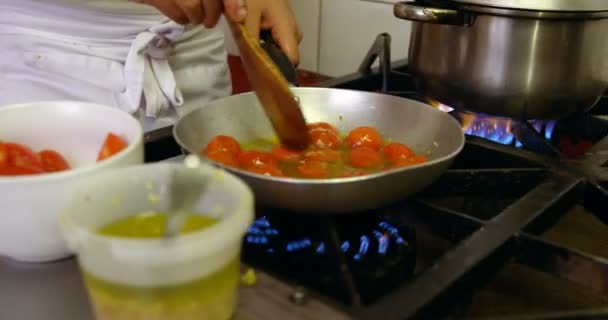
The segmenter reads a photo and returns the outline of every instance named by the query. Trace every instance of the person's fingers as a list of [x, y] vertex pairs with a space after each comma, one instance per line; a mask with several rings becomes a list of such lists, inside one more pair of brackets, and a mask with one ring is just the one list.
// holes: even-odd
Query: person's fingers
[[260, 25], [262, 17], [261, 16], [261, 12], [257, 12], [253, 10], [249, 10], [247, 17], [245, 20], [245, 25], [248, 31], [254, 38], [254, 39], [259, 40], [260, 38], [260, 29], [261, 29]]
[[229, 19], [235, 22], [239, 23], [243, 21], [248, 14], [247, 6], [245, 0], [223, 0], [224, 12]]
[[205, 27], [210, 28], [214, 27], [218, 22], [221, 16], [222, 12], [222, 3], [218, 0], [202, 0], [204, 8], [205, 14], [205, 18], [204, 23]]
[[268, 16], [268, 19], [274, 22], [272, 29], [273, 38], [288, 57], [293, 64], [297, 66], [299, 63], [299, 45], [301, 38], [301, 34], [294, 20], [273, 18]]
[[134, 2], [148, 5], [153, 6], [160, 11], [166, 16], [172, 20], [180, 24], [187, 24], [190, 20], [174, 1], [158, 0], [130, 0]]
[[[188, 18], [190, 23], [196, 25], [201, 24], [205, 19], [206, 13], [204, 10], [203, 3], [202, 5], [201, 0], [175, 0], [176, 5], [181, 9]], [[166, 0], [163, 2], [172, 2]]]

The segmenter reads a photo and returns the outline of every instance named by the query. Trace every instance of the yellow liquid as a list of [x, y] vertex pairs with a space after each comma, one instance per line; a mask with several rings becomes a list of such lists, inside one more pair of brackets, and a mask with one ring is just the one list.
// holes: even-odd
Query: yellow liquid
[[[169, 286], [141, 287], [110, 282], [102, 279], [84, 271], [84, 278], [92, 300], [97, 320], [223, 320], [230, 318], [236, 305], [238, 280], [240, 263], [238, 255], [233, 260], [216, 271], [201, 278], [184, 283]], [[166, 215], [159, 213], [145, 213], [114, 222], [101, 228], [97, 231], [104, 235], [133, 238], [161, 238]], [[193, 214], [188, 216], [182, 234], [198, 231], [217, 223], [215, 219]], [[136, 272], [146, 272], [144, 269]]]

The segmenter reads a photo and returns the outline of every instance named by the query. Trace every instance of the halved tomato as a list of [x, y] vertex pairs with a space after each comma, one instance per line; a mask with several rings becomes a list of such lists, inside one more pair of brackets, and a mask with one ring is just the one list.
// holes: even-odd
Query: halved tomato
[[206, 146], [204, 151], [206, 155], [207, 154], [213, 153], [218, 151], [222, 151], [236, 155], [241, 151], [241, 147], [238, 141], [234, 138], [230, 136], [224, 135], [218, 135], [213, 138]]
[[118, 153], [124, 149], [128, 146], [127, 142], [119, 136], [113, 133], [108, 133], [100, 150], [98, 154], [97, 161], [100, 161], [108, 158]]
[[322, 149], [320, 150], [311, 150], [307, 151], [304, 153], [304, 157], [308, 160], [324, 161], [331, 162], [339, 162], [341, 159], [341, 154], [339, 151], [328, 149]]
[[269, 176], [279, 177], [283, 177], [285, 176], [284, 174], [279, 167], [276, 166], [271, 164], [265, 164], [267, 165], [262, 165], [251, 167], [246, 171]]
[[340, 137], [332, 131], [328, 130], [311, 130], [310, 133], [311, 144], [320, 149], [339, 149], [341, 145]]
[[398, 163], [408, 159], [414, 156], [414, 152], [410, 148], [403, 144], [399, 143], [390, 143], [383, 148], [383, 152], [389, 162], [394, 163]]
[[360, 147], [352, 150], [349, 156], [351, 166], [355, 168], [363, 168], [367, 169], [377, 167], [382, 164], [382, 160], [381, 156], [379, 152], [371, 148], [367, 147]]
[[41, 168], [41, 163], [39, 158], [37, 154], [28, 147], [21, 144], [13, 143], [4, 143], [7, 154], [8, 166], [15, 167], [26, 167]]
[[8, 151], [6, 146], [4, 143], [0, 142], [0, 168], [2, 168], [8, 166]]
[[15, 166], [7, 166], [0, 168], [0, 176], [15, 176], [30, 175], [34, 175], [44, 173], [44, 172], [41, 168], [37, 167], [29, 166], [23, 166], [19, 167]]
[[41, 161], [42, 169], [47, 172], [58, 172], [68, 170], [70, 169], [70, 165], [68, 163], [62, 155], [56, 151], [52, 150], [44, 150], [37, 153]]
[[300, 174], [305, 177], [310, 178], [325, 178], [328, 176], [329, 172], [328, 164], [325, 162], [314, 160], [304, 160], [297, 168]]
[[308, 128], [309, 132], [311, 132], [317, 130], [326, 130], [330, 131], [336, 135], [339, 135], [339, 131], [332, 125], [328, 123], [324, 122], [314, 122], [316, 123], [312, 123], [308, 124]]
[[300, 154], [297, 150], [292, 150], [288, 148], [280, 146], [274, 146], [271, 151], [271, 154], [279, 161], [288, 162], [292, 162], [296, 161], [300, 159]]
[[350, 148], [368, 147], [375, 150], [379, 150], [382, 144], [382, 138], [380, 134], [376, 129], [369, 127], [364, 126], [353, 129], [349, 134], [346, 140]]
[[257, 151], [242, 151], [238, 156], [238, 161], [241, 167], [242, 168], [247, 170], [253, 167], [260, 166], [264, 166], [269, 165], [276, 166], [277, 164], [276, 160], [270, 153]]
[[226, 151], [216, 150], [217, 151], [206, 153], [205, 156], [209, 159], [218, 162], [227, 166], [238, 168], [239, 167], [239, 163], [236, 156], [235, 155], [231, 153]]

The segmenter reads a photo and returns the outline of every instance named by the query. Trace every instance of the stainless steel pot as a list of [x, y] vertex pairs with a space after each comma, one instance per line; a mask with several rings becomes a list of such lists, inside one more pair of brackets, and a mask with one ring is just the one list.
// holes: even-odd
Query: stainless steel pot
[[608, 0], [459, 0], [455, 1], [414, 1], [397, 3], [394, 7], [394, 16], [413, 21], [408, 63], [412, 73], [416, 76], [418, 88], [425, 95], [449, 106], [481, 113], [504, 116], [542, 119], [563, 117], [576, 111], [586, 111], [594, 105], [608, 87]]

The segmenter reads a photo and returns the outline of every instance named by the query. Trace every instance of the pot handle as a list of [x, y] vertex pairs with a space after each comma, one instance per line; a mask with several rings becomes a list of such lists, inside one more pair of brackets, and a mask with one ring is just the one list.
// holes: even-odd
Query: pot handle
[[437, 24], [453, 25], [468, 26], [473, 24], [473, 16], [468, 13], [454, 9], [433, 7], [418, 3], [415, 1], [405, 1], [396, 3], [393, 9], [394, 15], [398, 18], [417, 22]]
[[261, 46], [266, 52], [286, 79], [289, 85], [294, 87], [298, 87], [298, 78], [296, 69], [287, 56], [274, 40], [270, 31], [264, 30], [260, 31]]

